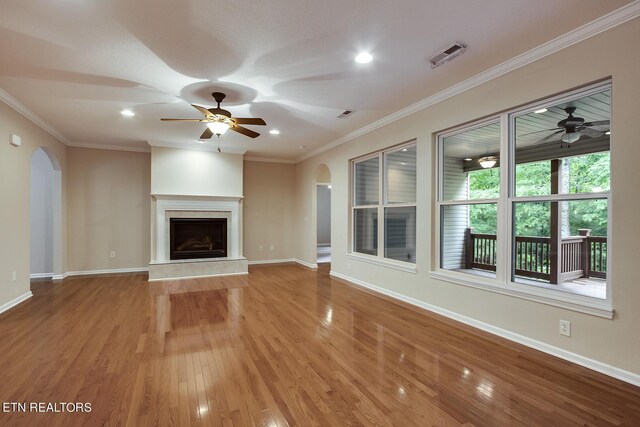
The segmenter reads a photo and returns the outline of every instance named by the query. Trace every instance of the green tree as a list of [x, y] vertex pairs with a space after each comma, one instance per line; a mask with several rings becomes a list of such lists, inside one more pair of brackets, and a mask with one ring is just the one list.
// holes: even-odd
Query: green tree
[[[610, 159], [609, 152], [582, 155], [568, 158], [569, 166], [569, 193], [578, 193], [608, 191], [610, 187]], [[564, 202], [569, 204], [569, 227], [571, 235], [578, 235], [578, 229], [585, 228], [591, 229], [594, 236], [607, 236], [607, 199]], [[550, 202], [524, 202], [516, 204], [514, 213], [516, 235], [525, 236], [550, 236]], [[551, 161], [545, 161], [517, 164], [516, 169], [516, 195], [522, 197], [528, 196], [547, 195], [551, 193]], [[499, 194], [500, 177], [498, 167], [469, 172], [469, 199], [497, 198]], [[496, 234], [497, 211], [495, 204], [483, 204], [481, 205], [471, 205], [469, 211], [469, 225], [478, 233]]]

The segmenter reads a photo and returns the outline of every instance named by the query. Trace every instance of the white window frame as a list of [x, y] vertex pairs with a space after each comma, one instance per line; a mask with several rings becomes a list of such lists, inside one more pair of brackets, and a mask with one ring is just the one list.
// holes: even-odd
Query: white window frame
[[[416, 180], [416, 200], [412, 203], [388, 203], [387, 196], [387, 179], [386, 160], [387, 156], [406, 148], [416, 148], [416, 176], [417, 174], [417, 143], [416, 139], [382, 150], [350, 160], [350, 190], [349, 249], [349, 258], [412, 273], [417, 273], [416, 263], [392, 259], [384, 257], [385, 243], [384, 233], [386, 224], [384, 212], [386, 208], [411, 207], [417, 208], [417, 188], [418, 184]], [[377, 255], [371, 255], [355, 251], [354, 228], [355, 210], [366, 208], [376, 208], [378, 217], [377, 244]], [[356, 192], [355, 164], [372, 159], [378, 158], [379, 162], [378, 187], [378, 204], [372, 205], [355, 205]], [[416, 249], [416, 262], [418, 258], [417, 247]], [[416, 231], [416, 243], [417, 241], [417, 229]]]
[[[436, 158], [437, 170], [437, 192], [435, 200], [435, 261], [430, 275], [434, 278], [458, 284], [512, 296], [610, 319], [613, 319], [612, 288], [612, 247], [611, 220], [612, 216], [611, 187], [608, 192], [515, 197], [515, 151], [514, 124], [515, 118], [549, 105], [553, 105], [612, 88], [611, 81], [607, 80], [579, 89], [574, 90], [501, 113], [500, 115], [458, 127], [450, 131], [437, 134]], [[543, 285], [537, 286], [513, 281], [511, 270], [513, 247], [513, 203], [532, 201], [558, 201], [589, 200], [606, 199], [608, 203], [607, 258], [606, 299], [600, 299], [561, 291], [548, 287], [554, 285]], [[496, 199], [457, 201], [443, 201], [443, 138], [495, 122], [497, 116], [500, 121], [500, 197]], [[441, 268], [441, 207], [456, 204], [468, 205], [482, 203], [497, 203], [498, 208], [496, 253], [496, 278], [490, 278]]]

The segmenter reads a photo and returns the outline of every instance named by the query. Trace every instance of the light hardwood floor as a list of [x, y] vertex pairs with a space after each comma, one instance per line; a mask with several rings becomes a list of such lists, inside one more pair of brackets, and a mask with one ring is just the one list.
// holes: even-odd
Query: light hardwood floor
[[0, 425], [87, 425], [127, 425], [328, 426], [361, 425], [429, 426], [575, 425], [640, 426], [640, 389], [627, 384], [430, 313], [398, 304], [329, 278], [326, 264], [317, 273], [295, 265], [251, 267], [249, 276], [148, 283], [144, 275], [133, 275], [68, 279], [59, 284], [35, 283], [33, 298], [0, 316], [0, 400], [4, 402], [91, 402], [93, 411], [84, 414], [0, 413]]

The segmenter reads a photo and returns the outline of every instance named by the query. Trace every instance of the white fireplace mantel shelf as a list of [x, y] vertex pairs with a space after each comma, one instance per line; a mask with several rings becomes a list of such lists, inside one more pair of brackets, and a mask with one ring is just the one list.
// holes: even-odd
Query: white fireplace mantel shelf
[[243, 196], [220, 196], [198, 195], [180, 195], [166, 194], [152, 193], [151, 196], [156, 200], [187, 200], [218, 201], [239, 201], [243, 199]]

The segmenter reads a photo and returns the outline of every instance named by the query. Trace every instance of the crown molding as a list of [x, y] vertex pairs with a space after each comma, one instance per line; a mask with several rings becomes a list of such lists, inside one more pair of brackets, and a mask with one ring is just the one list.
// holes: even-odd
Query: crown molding
[[56, 129], [28, 108], [15, 98], [2, 89], [0, 89], [0, 100], [41, 128], [65, 145], [69, 145], [69, 141]]
[[106, 150], [117, 151], [137, 152], [150, 153], [150, 146], [127, 146], [112, 144], [83, 143], [81, 142], [70, 142], [65, 145], [71, 147]]
[[[190, 143], [166, 141], [148, 140], [147, 142], [150, 146], [154, 146], [168, 148], [186, 149], [187, 150], [201, 151], [218, 152], [218, 145], [214, 145], [205, 143], [200, 143], [196, 142]], [[221, 153], [226, 154], [235, 154], [244, 155], [247, 150], [243, 149], [236, 148], [230, 147], [221, 147]]]
[[622, 24], [640, 16], [640, 0], [636, 0], [620, 8], [551, 40], [541, 45], [450, 87], [394, 113], [350, 133], [296, 159], [296, 163], [313, 157], [401, 119], [501, 76], [592, 37]]
[[267, 158], [251, 156], [245, 156], [244, 159], [246, 161], [259, 162], [276, 163], [289, 164], [293, 164], [297, 163], [297, 160], [282, 159], [274, 158]]

